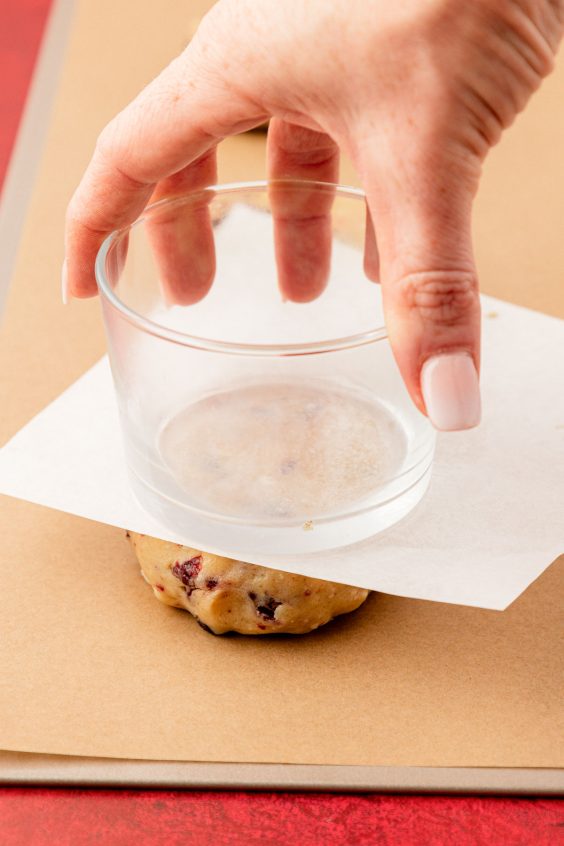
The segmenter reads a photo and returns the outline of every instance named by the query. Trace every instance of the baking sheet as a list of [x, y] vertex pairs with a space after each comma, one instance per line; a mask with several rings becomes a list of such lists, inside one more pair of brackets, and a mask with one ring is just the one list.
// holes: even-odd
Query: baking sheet
[[[0, 427], [4, 441], [102, 354], [103, 342], [96, 304], [73, 304], [66, 312], [59, 303], [60, 227], [65, 202], [88, 156], [97, 129], [179, 45], [187, 26], [184, 4], [166, 4], [170, 27], [154, 29], [155, 9], [134, 7], [139, 27], [131, 34], [132, 3], [119, 8], [81, 2], [45, 152], [20, 251], [7, 321], [0, 342], [3, 365], [0, 374], [2, 396], [18, 399], [4, 406]], [[496, 741], [504, 720], [490, 711], [493, 695], [509, 708], [510, 724], [505, 740], [542, 774], [545, 748], [541, 735], [546, 724], [556, 766], [562, 767], [560, 716], [561, 691], [554, 687], [563, 674], [556, 660], [562, 650], [556, 638], [562, 619], [557, 600], [564, 590], [559, 561], [505, 614], [452, 607], [444, 618], [445, 606], [391, 599], [386, 626], [394, 618], [394, 632], [411, 630], [412, 642], [379, 640], [369, 654], [388, 655], [393, 675], [377, 674], [385, 705], [370, 712], [376, 721], [406, 716], [390, 692], [402, 669], [399, 662], [411, 645], [422, 639], [431, 649], [420, 672], [429, 676], [433, 695], [423, 705], [431, 713], [434, 705], [433, 736], [459, 756], [460, 733], [474, 735], [474, 751], [486, 757], [499, 774], [503, 755]], [[107, 579], [122, 567], [138, 586], [121, 537], [110, 529], [8, 499], [2, 504], [3, 538], [1, 570], [28, 567], [25, 588], [7, 608], [17, 649], [32, 637], [22, 653], [15, 653], [11, 676], [18, 687], [13, 714], [22, 705], [20, 727], [34, 717], [26, 697], [40, 710], [50, 709], [53, 722], [65, 720], [74, 689], [64, 687], [71, 670], [65, 665], [63, 642], [82, 632], [82, 669], [80, 681], [92, 682], [84, 662], [101, 656], [105, 615], [89, 636], [87, 620], [66, 621], [75, 593], [65, 594], [69, 570], [79, 561], [86, 569], [101, 556], [106, 566], [92, 576], [92, 586]], [[564, 118], [560, 109], [562, 72], [547, 82], [533, 104], [488, 162], [476, 214], [477, 250], [484, 290], [563, 317], [564, 305], [557, 221], [564, 210], [564, 193], [558, 160], [564, 137]], [[261, 140], [236, 139], [224, 147], [222, 180], [262, 176]], [[49, 611], [50, 629], [41, 613], [37, 627], [20, 625], [30, 611], [25, 597], [41, 590], [53, 575], [53, 560], [62, 566], [50, 596], [43, 595], [43, 611]], [[398, 740], [412, 772], [417, 761], [419, 733], [426, 733], [430, 724], [414, 716], [410, 731]], [[121, 654], [106, 654], [108, 687], [103, 692], [102, 703], [119, 679]], [[34, 662], [46, 664], [55, 658], [48, 686], [45, 677], [30, 675]], [[25, 742], [34, 750], [56, 743], [47, 725], [38, 746], [28, 737]], [[295, 726], [299, 703], [285, 700], [280, 687], [276, 698], [293, 714]], [[360, 655], [373, 643], [361, 625], [357, 650]], [[339, 691], [352, 676], [350, 652], [341, 677]], [[513, 615], [523, 601], [532, 603], [519, 624]], [[150, 615], [163, 610], [147, 599], [142, 612]], [[337, 726], [330, 726], [332, 748], [342, 739]], [[343, 634], [338, 628], [331, 633], [329, 643], [338, 647]], [[332, 649], [324, 651], [328, 668], [336, 669]], [[91, 728], [87, 721], [78, 733], [83, 744]], [[184, 619], [177, 636], [185, 639], [190, 622]], [[100, 43], [113, 61], [99, 62]], [[104, 603], [97, 594], [91, 600], [104, 612]], [[473, 721], [482, 709], [483, 731]], [[132, 637], [126, 621], [120, 636]], [[133, 55], [143, 55], [145, 64], [131, 61]], [[155, 720], [154, 712], [146, 711], [143, 720]], [[468, 695], [462, 704], [458, 695], [463, 687]], [[314, 722], [306, 711], [305, 729]], [[79, 108], [87, 96], [91, 109]], [[527, 714], [540, 724], [528, 726]], [[507, 630], [498, 628], [511, 617]], [[486, 782], [494, 772], [485, 768]], [[344, 166], [343, 181], [351, 181]], [[148, 685], [138, 684], [142, 696]], [[24, 659], [35, 652], [31, 665]], [[368, 679], [377, 672], [371, 664]], [[25, 392], [19, 391], [25, 374]]]
[[0, 784], [27, 785], [151, 788], [222, 789], [363, 792], [394, 793], [427, 793], [532, 795], [564, 795], [564, 770], [546, 769], [376, 767], [273, 765], [178, 762], [119, 761], [95, 758], [55, 756], [0, 752]]

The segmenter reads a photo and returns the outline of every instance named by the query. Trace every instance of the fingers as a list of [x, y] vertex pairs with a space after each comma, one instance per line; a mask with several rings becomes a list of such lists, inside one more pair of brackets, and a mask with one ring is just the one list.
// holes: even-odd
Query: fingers
[[380, 274], [387, 328], [393, 351], [406, 385], [415, 403], [439, 430], [459, 430], [476, 426], [480, 418], [479, 366], [480, 328], [480, 311], [477, 277], [472, 254], [470, 225], [472, 194], [468, 181], [447, 162], [434, 160], [432, 156], [416, 162], [388, 160], [385, 165], [369, 149], [360, 156], [359, 164], [377, 234], [380, 260]]
[[[328, 280], [330, 268], [332, 232], [330, 212], [334, 196], [332, 189], [309, 191], [305, 188], [291, 190], [288, 186], [274, 185], [269, 192], [274, 223], [275, 250], [280, 290], [285, 298], [298, 302], [307, 302], [316, 298], [324, 289]], [[327, 135], [273, 118], [270, 123], [268, 135], [268, 174], [270, 179], [295, 179], [337, 182], [339, 162], [338, 147]]]
[[66, 241], [67, 283], [70, 296], [81, 297], [95, 295], [94, 261], [101, 243], [112, 230], [129, 224], [141, 213], [158, 182], [181, 171], [212, 148], [223, 135], [257, 124], [265, 118], [257, 106], [225, 82], [219, 70], [210, 67], [205, 53], [191, 44], [182, 56], [174, 61], [122, 112], [108, 125], [99, 138], [93, 157], [71, 201], [67, 212]]
[[[209, 209], [210, 195], [196, 193], [190, 202], [151, 213], [145, 225], [148, 238], [152, 247], [159, 273], [159, 279], [165, 301], [171, 304], [189, 305], [199, 301], [208, 293], [215, 275], [215, 255], [213, 231]], [[150, 202], [198, 191], [216, 182], [216, 151], [214, 147], [186, 168], [159, 182]]]
[[379, 282], [380, 274], [379, 261], [379, 257], [376, 238], [373, 221], [370, 213], [370, 209], [367, 205], [366, 211], [365, 232], [364, 257], [364, 272], [369, 279], [375, 282]]

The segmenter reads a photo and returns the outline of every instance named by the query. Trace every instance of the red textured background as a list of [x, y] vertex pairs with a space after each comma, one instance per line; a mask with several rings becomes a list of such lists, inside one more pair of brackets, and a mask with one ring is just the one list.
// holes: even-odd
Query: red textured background
[[[308, 846], [365, 846], [499, 846], [564, 846], [564, 800], [461, 797], [378, 796], [272, 793], [56, 789], [0, 788], [0, 846], [119, 846], [152, 844], [214, 846], [257, 846], [265, 844]], [[3, 181], [51, 0], [0, 0], [0, 188]]]
[[540, 800], [483, 799], [479, 798], [347, 796], [320, 794], [293, 794], [149, 791], [106, 791], [27, 789], [6, 789], [0, 793], [0, 842], [5, 846], [81, 846], [88, 844], [148, 846], [152, 844], [214, 846], [320, 846], [325, 843], [332, 846], [465, 846], [480, 844], [491, 846], [557, 846], [564, 843], [564, 810], [559, 800]]
[[2, 185], [30, 79], [45, 23], [52, 0], [0, 0], [0, 190]]

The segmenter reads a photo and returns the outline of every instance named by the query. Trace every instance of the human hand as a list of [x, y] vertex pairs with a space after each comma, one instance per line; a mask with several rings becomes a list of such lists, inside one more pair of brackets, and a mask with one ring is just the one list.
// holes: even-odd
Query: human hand
[[[215, 148], [223, 137], [252, 127], [271, 117], [268, 142], [268, 176], [337, 181], [339, 148], [353, 158], [366, 192], [373, 225], [366, 234], [365, 265], [368, 276], [381, 281], [387, 328], [394, 353], [412, 399], [440, 430], [466, 429], [477, 424], [480, 416], [479, 373], [480, 308], [471, 239], [471, 209], [485, 155], [551, 69], [564, 24], [564, 0], [402, 0], [397, 2], [353, 0], [284, 0], [220, 0], [205, 18], [191, 44], [101, 133], [92, 159], [67, 211], [65, 284], [70, 295], [79, 297], [95, 295], [94, 260], [101, 242], [110, 231], [133, 222], [148, 201], [200, 188], [215, 181]], [[328, 261], [328, 209], [299, 206], [273, 210], [277, 228], [277, 255], [281, 289], [290, 300], [312, 300], [324, 287]], [[195, 302], [207, 293], [214, 275], [210, 225], [203, 210], [200, 231], [190, 235], [200, 251], [199, 263], [186, 275], [169, 268], [169, 285], [178, 302]]]

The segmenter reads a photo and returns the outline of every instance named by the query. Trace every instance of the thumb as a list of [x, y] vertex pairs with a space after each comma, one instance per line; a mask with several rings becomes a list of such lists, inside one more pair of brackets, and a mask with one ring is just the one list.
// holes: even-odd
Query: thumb
[[383, 167], [368, 160], [359, 163], [374, 225], [380, 260], [380, 277], [386, 321], [391, 347], [408, 390], [415, 403], [438, 430], [450, 431], [470, 428], [479, 424], [481, 409], [479, 384], [480, 310], [477, 277], [471, 246], [471, 210], [473, 191], [467, 180], [453, 178], [446, 167], [431, 163]]

